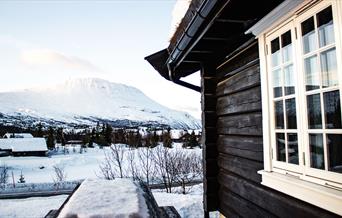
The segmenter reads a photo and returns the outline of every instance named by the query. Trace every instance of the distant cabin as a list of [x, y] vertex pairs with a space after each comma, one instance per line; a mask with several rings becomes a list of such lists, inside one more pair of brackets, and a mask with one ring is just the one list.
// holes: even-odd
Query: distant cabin
[[7, 133], [2, 137], [5, 138], [33, 138], [33, 135], [29, 133]]
[[3, 155], [24, 156], [46, 156], [46, 152], [48, 151], [46, 142], [44, 138], [2, 138], [4, 139], [0, 139], [0, 154]]

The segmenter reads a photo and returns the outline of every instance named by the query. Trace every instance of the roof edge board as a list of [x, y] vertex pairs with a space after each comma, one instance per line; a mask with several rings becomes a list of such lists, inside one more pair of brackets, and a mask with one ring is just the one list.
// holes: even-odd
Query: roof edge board
[[263, 32], [268, 28], [274, 24], [280, 19], [282, 18], [290, 12], [292, 11], [300, 5], [306, 2], [311, 1], [309, 0], [286, 0], [273, 10], [264, 17], [254, 25], [245, 32], [245, 34], [247, 34], [251, 33], [256, 36], [260, 35]]

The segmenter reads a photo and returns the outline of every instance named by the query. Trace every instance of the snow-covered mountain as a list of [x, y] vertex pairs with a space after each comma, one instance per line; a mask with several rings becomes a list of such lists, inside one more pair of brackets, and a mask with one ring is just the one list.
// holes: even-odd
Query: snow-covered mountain
[[9, 124], [14, 123], [18, 125], [26, 125], [33, 122], [44, 122], [48, 124], [87, 125], [92, 125], [98, 121], [105, 122], [110, 122], [115, 126], [132, 126], [167, 125], [176, 128], [196, 129], [200, 127], [200, 122], [186, 113], [173, 110], [159, 104], [148, 97], [142, 92], [136, 88], [129, 86], [110, 82], [105, 80], [92, 78], [79, 79], [69, 80], [62, 84], [47, 88], [24, 89], [20, 91], [0, 93], [0, 122]]

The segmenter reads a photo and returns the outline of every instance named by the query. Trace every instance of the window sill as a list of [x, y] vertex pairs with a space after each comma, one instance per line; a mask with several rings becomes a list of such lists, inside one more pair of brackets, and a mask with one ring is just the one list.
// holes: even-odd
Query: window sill
[[335, 189], [316, 184], [302, 180], [294, 176], [288, 175], [284, 175], [279, 173], [273, 172], [267, 172], [263, 170], [257, 172], [262, 175], [262, 182], [261, 184], [296, 198], [314, 205], [342, 216], [342, 191]]

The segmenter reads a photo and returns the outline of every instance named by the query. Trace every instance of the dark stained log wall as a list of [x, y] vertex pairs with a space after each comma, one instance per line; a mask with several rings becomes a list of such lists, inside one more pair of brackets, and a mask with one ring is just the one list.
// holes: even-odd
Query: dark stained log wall
[[[201, 75], [204, 82], [203, 102], [203, 125], [204, 131], [211, 132], [204, 137], [208, 143], [204, 152], [205, 161], [213, 161], [209, 157], [214, 149], [210, 145], [217, 146], [217, 159], [218, 171], [212, 166], [207, 164], [206, 173], [207, 178], [212, 179], [210, 170], [214, 169], [213, 174], [217, 172], [218, 188], [218, 206], [221, 213], [228, 217], [335, 217], [336, 215], [319, 208], [266, 187], [260, 184], [261, 178], [257, 171], [263, 169], [262, 113], [261, 102], [260, 71], [258, 57], [258, 46], [256, 42], [252, 42], [251, 47], [217, 69], [215, 74], [217, 82], [216, 91], [214, 96], [211, 90], [207, 92], [205, 85], [206, 82], [213, 81], [212, 74], [206, 71]], [[211, 112], [212, 108], [215, 104], [211, 102], [216, 98], [216, 112]], [[207, 188], [207, 195], [213, 191], [209, 185]], [[212, 131], [214, 122], [216, 122], [216, 128]], [[205, 198], [208, 206], [209, 198]], [[209, 92], [212, 98], [208, 99]]]
[[209, 64], [203, 64], [201, 72], [201, 95], [202, 117], [202, 127], [203, 125], [202, 133], [203, 155], [204, 181], [204, 209], [206, 212], [213, 211], [218, 209], [218, 182], [217, 178], [218, 174], [217, 155], [217, 135], [216, 128], [217, 122], [216, 115], [216, 105], [217, 101], [216, 96], [216, 92], [217, 80], [215, 76], [215, 68]]

